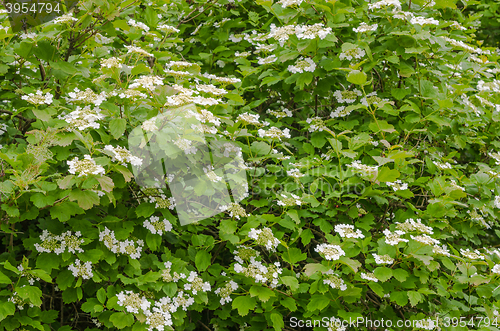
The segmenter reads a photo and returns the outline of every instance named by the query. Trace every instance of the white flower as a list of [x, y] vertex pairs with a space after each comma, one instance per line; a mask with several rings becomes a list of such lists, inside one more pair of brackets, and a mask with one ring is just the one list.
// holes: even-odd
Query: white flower
[[62, 24], [63, 23], [68, 24], [74, 21], [78, 21], [79, 20], [73, 17], [73, 13], [70, 12], [70, 13], [65, 14], [55, 19], [53, 22], [58, 24]]
[[92, 267], [92, 263], [89, 261], [85, 262], [82, 266], [79, 259], [76, 259], [74, 263], [74, 264], [69, 265], [68, 268], [72, 272], [74, 277], [80, 277], [80, 276], [84, 279], [89, 279], [93, 277]]
[[438, 245], [440, 244], [439, 240], [437, 240], [425, 234], [416, 236], [410, 235], [411, 239], [427, 245]]
[[163, 84], [163, 80], [164, 78], [157, 76], [142, 76], [142, 77], [135, 79], [129, 86], [130, 89], [135, 89], [141, 87], [150, 91], [154, 91], [157, 85], [158, 86], [162, 86]]
[[492, 273], [499, 274], [500, 274], [500, 264], [496, 264], [492, 269]]
[[252, 228], [248, 234], [248, 237], [255, 240], [257, 244], [265, 246], [269, 251], [276, 251], [277, 246], [279, 245], [280, 241], [279, 239], [275, 238], [270, 228], [265, 228], [261, 230], [259, 229]]
[[161, 222], [159, 217], [155, 216], [151, 216], [149, 220], [145, 220], [143, 223], [143, 226], [148, 229], [151, 233], [156, 234], [163, 235], [163, 232], [168, 232], [172, 230], [172, 225], [168, 220], [164, 219]]
[[375, 259], [376, 264], [393, 264], [395, 260], [388, 255], [382, 255], [372, 254]]
[[270, 129], [266, 131], [262, 129], [258, 129], [258, 135], [263, 138], [267, 137], [272, 138], [276, 138], [280, 140], [284, 137], [285, 138], [291, 138], [288, 127], [283, 130], [281, 130], [275, 127], [271, 127]]
[[138, 47], [131, 45], [125, 45], [125, 46], [128, 50], [127, 54], [138, 54], [143, 56], [154, 57], [154, 55]]
[[371, 31], [375, 31], [378, 27], [378, 24], [370, 25], [372, 26], [365, 24], [367, 23], [362, 22], [358, 28], [353, 28], [353, 31], [358, 33], [362, 33]]
[[377, 282], [379, 281], [375, 276], [373, 273], [363, 273], [365, 272], [361, 273], [361, 275], [360, 275], [362, 279], [368, 280], [370, 281]]
[[405, 232], [399, 230], [395, 230], [392, 234], [390, 230], [386, 229], [383, 232], [386, 237], [385, 240], [386, 243], [393, 246], [396, 245], [401, 242], [408, 242], [409, 240], [401, 238], [399, 237], [405, 234]]
[[142, 165], [142, 159], [138, 157], [134, 156], [125, 148], [120, 146], [114, 147], [110, 145], [106, 145], [104, 149], [104, 150], [109, 151], [114, 154], [113, 155], [112, 161], [117, 161], [122, 163], [124, 166], [126, 162], [131, 164], [135, 166], [139, 166]]
[[284, 8], [292, 6], [300, 6], [300, 4], [304, 1], [302, 0], [280, 0], [276, 3], [278, 3]]
[[131, 26], [145, 31], [148, 32], [150, 29], [147, 25], [141, 22], [136, 22], [135, 20], [131, 19], [129, 19], [127, 23]]
[[360, 230], [359, 229], [355, 231], [353, 225], [345, 224], [339, 224], [335, 226], [334, 230], [343, 238], [364, 238], [364, 236]]
[[321, 254], [328, 260], [336, 260], [340, 259], [341, 256], [345, 256], [345, 253], [340, 246], [336, 245], [324, 244], [319, 244], [315, 249], [315, 251]]
[[368, 7], [370, 10], [379, 9], [383, 7], [390, 6], [394, 6], [395, 8], [394, 7], [395, 11], [397, 9], [401, 10], [401, 4], [399, 0], [383, 0], [372, 4], [368, 4]]
[[418, 16], [410, 18], [410, 22], [413, 24], [417, 24], [422, 26], [425, 25], [439, 25], [439, 21], [433, 18], [427, 18], [419, 16]]
[[22, 96], [20, 99], [25, 100], [34, 105], [41, 105], [46, 104], [48, 105], [52, 103], [53, 99], [53, 95], [47, 92], [44, 96], [42, 91], [39, 90], [35, 92], [35, 94], [31, 93], [27, 95]]
[[366, 53], [365, 50], [358, 48], [352, 48], [354, 49], [349, 49], [344, 51], [339, 55], [339, 59], [342, 60], [346, 60], [350, 61], [354, 58], [356, 59], [360, 59], [364, 57]]
[[465, 257], [469, 258], [470, 259], [479, 259], [483, 260], [485, 259], [483, 255], [476, 249], [475, 251], [471, 251], [470, 249], [463, 250], [465, 249], [460, 249], [460, 253]]
[[391, 187], [395, 191], [401, 190], [405, 190], [408, 189], [408, 185], [407, 183], [403, 183], [401, 180], [397, 180], [394, 182], [386, 182], [387, 185]]
[[323, 279], [323, 283], [330, 286], [335, 289], [341, 289], [339, 290], [344, 291], [348, 288], [344, 282], [339, 276], [335, 274], [333, 270], [327, 270], [329, 271], [323, 273], [324, 276], [325, 274], [325, 279]]
[[328, 34], [332, 33], [332, 28], [329, 27], [325, 28], [323, 23], [315, 23], [317, 24], [309, 25], [297, 25], [295, 29], [295, 33], [298, 39], [314, 39], [317, 37], [321, 38], [319, 39], [324, 39]]
[[287, 171], [287, 175], [294, 178], [298, 179], [305, 176], [305, 175], [301, 173], [299, 169], [295, 168], [288, 170]]
[[433, 253], [440, 255], [447, 256], [449, 257], [450, 255], [449, 251], [445, 245], [444, 245], [441, 247], [437, 245], [433, 246]]
[[295, 64], [296, 65], [289, 65], [287, 70], [293, 73], [314, 72], [315, 68], [316, 70], [316, 65], [313, 60], [309, 58], [305, 58], [305, 60], [302, 56]]
[[450, 165], [448, 162], [444, 163], [444, 164], [439, 162], [433, 161], [433, 164], [437, 167], [442, 170], [451, 169], [452, 169], [451, 163]]
[[500, 196], [495, 196], [494, 203], [494, 205], [495, 207], [500, 209]]
[[176, 33], [180, 32], [180, 30], [174, 27], [169, 25], [163, 24], [164, 25], [159, 25], [157, 28], [162, 31], [169, 33], [173, 33], [172, 32]]
[[362, 96], [362, 92], [355, 88], [351, 91], [347, 90], [342, 91], [338, 90], [333, 93], [333, 95], [336, 99], [338, 103], [352, 103], [356, 101], [358, 96]]
[[95, 160], [92, 159], [90, 155], [85, 155], [83, 160], [79, 160], [77, 156], [71, 161], [67, 161], [67, 164], [70, 166], [69, 171], [72, 175], [78, 173], [78, 177], [86, 176], [90, 174], [97, 175], [105, 175], [105, 169], [101, 166], [96, 164]]
[[272, 55], [265, 58], [263, 58], [257, 57], [258, 61], [258, 64], [263, 65], [272, 63], [276, 61], [277, 61], [277, 57], [274, 55]]

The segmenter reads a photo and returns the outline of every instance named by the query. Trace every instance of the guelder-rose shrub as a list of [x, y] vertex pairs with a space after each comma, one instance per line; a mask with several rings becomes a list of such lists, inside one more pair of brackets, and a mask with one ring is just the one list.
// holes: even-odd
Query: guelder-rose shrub
[[[316, 0], [124, 1], [90, 0], [80, 2], [73, 12], [25, 32], [13, 34], [5, 10], [0, 14], [1, 136], [1, 207], [0, 330], [291, 330], [290, 319], [329, 320], [337, 324], [315, 326], [314, 330], [343, 330], [337, 323], [356, 319], [421, 321], [411, 329], [466, 329], [497, 330], [500, 288], [499, 214], [500, 202], [499, 82], [498, 49], [482, 47], [475, 36], [479, 15], [465, 17], [462, 12], [468, 1], [410, 1]], [[181, 227], [171, 190], [137, 185], [132, 171], [144, 161], [128, 147], [128, 135], [138, 127], [148, 136], [160, 130], [157, 118], [182, 107], [200, 122], [171, 143], [171, 151], [195, 159], [198, 152], [188, 134], [202, 132], [207, 139], [224, 138], [237, 145], [245, 161], [237, 166], [248, 173], [249, 190], [245, 200], [219, 206], [218, 215]], [[185, 166], [157, 180], [167, 183], [190, 174]], [[208, 194], [204, 185], [184, 189], [198, 197]], [[213, 183], [223, 180], [209, 167], [204, 172]]]

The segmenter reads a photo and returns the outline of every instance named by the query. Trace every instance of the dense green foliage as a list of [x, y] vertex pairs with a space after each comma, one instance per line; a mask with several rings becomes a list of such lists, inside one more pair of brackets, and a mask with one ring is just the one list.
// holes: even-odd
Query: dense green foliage
[[[1, 185], [0, 330], [293, 330], [291, 319], [347, 321], [361, 317], [372, 320], [438, 320], [441, 330], [496, 330], [500, 304], [500, 259], [499, 242], [500, 176], [500, 85], [497, 49], [480, 47], [477, 35], [479, 13], [469, 16], [451, 0], [436, 0], [436, 5], [423, 0], [399, 1], [330, 0], [230, 1], [155, 0], [151, 2], [92, 0], [80, 2], [72, 16], [67, 15], [23, 33], [12, 34], [6, 13], [0, 14], [0, 100]], [[140, 187], [133, 176], [141, 160], [129, 150], [128, 137], [135, 128], [157, 133], [158, 118], [181, 109], [190, 109], [202, 124], [160, 151], [190, 154], [188, 139], [199, 129], [208, 137], [224, 137], [240, 147], [246, 163], [239, 166], [248, 173], [249, 195], [243, 201], [219, 208], [226, 211], [193, 224], [181, 225], [170, 191]], [[198, 196], [210, 195], [206, 186], [185, 184], [184, 189]], [[438, 329], [433, 321], [404, 329]], [[171, 175], [174, 179], [189, 174], [187, 168]], [[208, 169], [207, 176], [217, 182], [220, 178]], [[342, 330], [322, 325], [313, 330]], [[350, 329], [371, 329], [363, 325]]]

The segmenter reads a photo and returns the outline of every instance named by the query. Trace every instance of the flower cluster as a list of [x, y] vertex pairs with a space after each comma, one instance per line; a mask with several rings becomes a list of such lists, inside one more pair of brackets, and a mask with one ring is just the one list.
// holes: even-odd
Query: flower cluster
[[69, 171], [72, 175], [78, 173], [78, 177], [86, 176], [91, 174], [96, 175], [105, 175], [105, 169], [101, 166], [96, 164], [95, 160], [92, 159], [90, 155], [84, 155], [84, 159], [80, 160], [76, 157], [71, 161], [66, 161], [69, 166]]
[[421, 222], [421, 219], [415, 219], [411, 218], [409, 219], [408, 219], [403, 223], [396, 222], [396, 229], [405, 232], [411, 232], [416, 231], [421, 233], [432, 234], [433, 234], [433, 230], [432, 227], [427, 226]]
[[270, 138], [277, 139], [281, 140], [281, 138], [291, 138], [290, 133], [288, 127], [283, 130], [282, 130], [276, 127], [272, 127], [268, 130], [260, 129], [258, 131], [258, 135], [263, 138]]
[[35, 243], [35, 249], [39, 252], [45, 252], [49, 253], [54, 252], [58, 255], [62, 253], [67, 249], [70, 253], [82, 253], [85, 251], [79, 246], [85, 242], [81, 237], [81, 233], [82, 232], [78, 231], [73, 234], [71, 231], [67, 231], [60, 235], [55, 235], [51, 233], [47, 230], [43, 230], [42, 234], [40, 236], [41, 244]]
[[403, 183], [401, 180], [397, 180], [394, 182], [386, 182], [387, 185], [391, 187], [394, 191], [402, 190], [406, 190], [408, 189], [408, 185], [407, 183]]
[[240, 204], [236, 203], [231, 203], [228, 205], [224, 205], [219, 208], [222, 211], [226, 211], [230, 213], [230, 217], [234, 217], [235, 218], [240, 219], [240, 217], [246, 217], [248, 216], [245, 210]]
[[378, 175], [378, 166], [369, 166], [362, 164], [360, 160], [356, 160], [351, 163], [351, 164], [347, 165], [347, 167], [351, 168], [362, 175], [363, 176], [370, 180], [374, 180]]
[[186, 279], [187, 283], [185, 284], [184, 285], [184, 290], [187, 291], [191, 291], [193, 295], [196, 295], [198, 291], [201, 291], [206, 292], [211, 291], [211, 286], [209, 282], [204, 282], [202, 278], [200, 278], [196, 272], [192, 271], [191, 271], [189, 275]]
[[356, 48], [349, 49], [344, 51], [339, 55], [339, 59], [342, 60], [346, 60], [350, 61], [354, 58], [355, 59], [361, 59], [365, 56], [366, 52], [365, 51], [361, 49], [356, 47]]
[[365, 237], [359, 229], [355, 230], [353, 225], [345, 224], [339, 224], [335, 226], [334, 230], [343, 238], [361, 238], [361, 239]]
[[305, 58], [301, 57], [294, 65], [289, 65], [287, 70], [293, 74], [295, 73], [312, 72], [316, 69], [316, 65], [314, 61], [313, 60], [309, 58]]
[[255, 256], [251, 256], [247, 267], [242, 266], [239, 262], [234, 265], [234, 271], [237, 273], [241, 273], [247, 277], [254, 279], [256, 283], [260, 283], [265, 284], [270, 283], [269, 285], [272, 289], [278, 286], [279, 280], [279, 276], [282, 272], [279, 261], [272, 264], [265, 265], [260, 261], [256, 260]]
[[384, 255], [372, 254], [375, 259], [375, 263], [378, 264], [393, 264], [395, 260], [388, 255]]
[[315, 23], [317, 24], [309, 25], [297, 25], [295, 29], [295, 33], [298, 39], [314, 39], [318, 37], [322, 39], [326, 38], [327, 35], [332, 33], [332, 28], [329, 27], [325, 28], [323, 24], [324, 23]]
[[160, 218], [156, 216], [152, 216], [148, 219], [147, 219], [143, 222], [143, 226], [148, 229], [151, 233], [156, 234], [163, 235], [163, 232], [168, 232], [172, 230], [172, 225], [168, 220], [164, 219], [160, 221]]
[[45, 104], [49, 105], [52, 104], [53, 100], [53, 95], [47, 92], [44, 96], [42, 91], [39, 90], [34, 93], [30, 93], [21, 97], [22, 100], [25, 100], [34, 105], [41, 105]]
[[341, 91], [339, 90], [335, 91], [333, 95], [336, 99], [338, 103], [352, 103], [356, 101], [358, 96], [362, 96], [362, 92], [357, 89], [353, 89], [352, 91], [348, 90]]
[[363, 22], [362, 22], [358, 28], [353, 28], [353, 31], [358, 33], [362, 33], [372, 31], [376, 31], [377, 27], [378, 29], [378, 24], [371, 25], [371, 26]]
[[115, 237], [114, 231], [110, 231], [106, 226], [105, 229], [99, 233], [99, 241], [103, 242], [106, 247], [116, 254], [122, 254], [129, 255], [133, 259], [138, 259], [140, 258], [144, 243], [141, 239], [137, 240], [137, 243], [132, 240], [118, 241]]
[[114, 147], [110, 145], [106, 145], [104, 149], [106, 151], [112, 152], [113, 156], [112, 161], [116, 161], [121, 162], [122, 165], [126, 165], [126, 163], [129, 163], [135, 166], [141, 166], [142, 164], [142, 159], [138, 157], [134, 156], [125, 148], [120, 146]]
[[60, 115], [59, 118], [67, 122], [71, 126], [67, 128], [70, 131], [77, 129], [81, 131], [89, 128], [98, 129], [100, 128], [100, 124], [95, 121], [104, 119], [104, 115], [101, 114], [100, 109], [96, 107], [86, 106], [83, 108], [77, 106], [75, 111], [63, 116]]
[[176, 206], [176, 202], [174, 197], [168, 197], [163, 193], [162, 193], [156, 188], [148, 188], [143, 190], [143, 193], [148, 197], [144, 200], [150, 203], [155, 203], [155, 208], [167, 208], [171, 210], [173, 210]]
[[330, 286], [335, 289], [339, 289], [344, 292], [347, 288], [347, 286], [341, 278], [332, 270], [328, 270], [327, 272], [323, 272], [324, 280], [323, 278], [323, 283]]
[[314, 117], [316, 118], [309, 118], [305, 121], [310, 125], [308, 129], [309, 132], [320, 132], [326, 129], [328, 129], [327, 128], [323, 120], [319, 117]]
[[157, 85], [158, 86], [162, 86], [163, 84], [163, 80], [164, 78], [157, 76], [150, 75], [146, 76], [143, 76], [134, 80], [129, 86], [129, 89], [133, 89], [142, 88], [147, 90], [151, 92], [155, 90]]
[[279, 199], [278, 201], [277, 199], [277, 205], [285, 207], [300, 205], [304, 204], [303, 203], [302, 199], [298, 196], [292, 193], [287, 194], [281, 193]]
[[232, 299], [230, 296], [232, 293], [238, 289], [238, 284], [231, 280], [227, 283], [226, 283], [224, 287], [217, 288], [214, 293], [220, 296], [220, 301], [221, 305], [223, 305], [232, 301]]
[[405, 232], [398, 230], [391, 232], [390, 230], [386, 229], [383, 232], [385, 236], [385, 242], [389, 245], [393, 246], [398, 244], [401, 242], [408, 242], [409, 240], [400, 237], [405, 234], [407, 234]]
[[93, 277], [92, 266], [92, 262], [88, 261], [83, 264], [82, 265], [80, 259], [76, 259], [74, 263], [68, 266], [68, 268], [72, 273], [75, 278], [77, 277], [81, 277], [84, 279], [89, 279]]
[[65, 98], [69, 104], [76, 103], [82, 103], [93, 104], [98, 107], [101, 103], [107, 99], [107, 95], [104, 91], [99, 94], [96, 93], [89, 88], [85, 89], [85, 91], [80, 91], [77, 87], [72, 92], [68, 93], [69, 98]]
[[265, 228], [261, 230], [259, 229], [252, 228], [248, 234], [248, 237], [255, 240], [258, 245], [262, 245], [266, 247], [269, 251], [276, 251], [277, 246], [280, 244], [280, 240], [274, 237], [274, 235], [271, 229], [269, 228]]
[[318, 245], [315, 249], [315, 251], [323, 255], [325, 259], [330, 260], [336, 260], [340, 259], [341, 256], [345, 256], [345, 253], [340, 246], [336, 245], [332, 245], [323, 243], [323, 244]]

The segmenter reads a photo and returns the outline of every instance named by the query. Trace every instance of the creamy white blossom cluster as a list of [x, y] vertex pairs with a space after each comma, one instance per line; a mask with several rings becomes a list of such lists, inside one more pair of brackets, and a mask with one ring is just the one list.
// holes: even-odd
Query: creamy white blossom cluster
[[129, 89], [132, 89], [143, 88], [151, 92], [155, 90], [157, 85], [158, 86], [162, 86], [163, 84], [163, 80], [164, 78], [157, 76], [150, 75], [146, 76], [143, 76], [134, 80], [129, 86]]
[[486, 82], [483, 80], [479, 80], [478, 83], [477, 88], [479, 91], [494, 92], [500, 92], [500, 81], [495, 79], [494, 80], [490, 82]]
[[362, 96], [362, 92], [355, 88], [351, 91], [347, 90], [342, 91], [338, 90], [333, 93], [333, 95], [336, 99], [338, 103], [347, 103], [349, 104], [355, 102], [357, 99], [357, 97]]
[[384, 255], [372, 254], [375, 260], [375, 263], [378, 264], [393, 264], [395, 260], [388, 255]]
[[328, 27], [325, 28], [323, 23], [315, 23], [317, 24], [309, 25], [297, 25], [295, 28], [295, 33], [298, 39], [314, 39], [318, 37], [322, 39], [326, 38], [327, 35], [332, 33], [332, 28]]
[[69, 104], [76, 103], [85, 103], [89, 104], [91, 103], [96, 106], [100, 106], [99, 105], [108, 98], [106, 92], [101, 92], [99, 95], [89, 88], [86, 88], [83, 92], [76, 87], [72, 92], [68, 93], [69, 98], [65, 98]]
[[63, 15], [54, 19], [53, 23], [60, 24], [69, 24], [78, 20], [77, 18], [73, 17], [73, 13], [70, 12]]
[[416, 231], [421, 233], [432, 234], [433, 234], [433, 228], [429, 226], [427, 226], [421, 222], [421, 219], [417, 219], [409, 218], [403, 223], [396, 222], [396, 229], [405, 232], [411, 232]]
[[281, 193], [279, 199], [278, 201], [277, 199], [277, 205], [285, 207], [291, 206], [302, 205], [303, 203], [302, 199], [298, 196], [292, 193], [287, 194]]
[[165, 269], [162, 270], [162, 278], [164, 282], [173, 282], [177, 283], [178, 282], [182, 279], [186, 279], [187, 277], [185, 273], [182, 273], [172, 272], [171, 267], [172, 269], [172, 262], [168, 261], [164, 263]]
[[219, 206], [221, 207], [218, 208], [222, 211], [225, 211], [230, 213], [230, 217], [233, 217], [238, 219], [239, 221], [240, 217], [246, 217], [248, 216], [245, 210], [240, 204], [236, 203], [229, 203], [231, 204]]
[[362, 164], [360, 160], [356, 160], [346, 166], [349, 168], [351, 168], [355, 171], [359, 173], [363, 176], [370, 180], [374, 180], [378, 175], [378, 166], [369, 166]]
[[330, 117], [333, 118], [344, 117], [349, 115], [352, 111], [352, 109], [350, 109], [344, 106], [340, 106], [330, 113]]
[[205, 73], [201, 75], [203, 77], [224, 85], [226, 85], [239, 83], [242, 81], [238, 78], [228, 77], [221, 77], [211, 74]]
[[290, 132], [288, 128], [286, 128], [282, 130], [276, 127], [271, 127], [271, 128], [267, 130], [261, 129], [258, 130], [258, 135], [262, 138], [270, 138], [277, 139], [281, 140], [281, 138], [291, 138]]
[[410, 235], [411, 239], [412, 239], [423, 244], [428, 245], [434, 246], [435, 245], [440, 245], [440, 244], [439, 240], [433, 238], [426, 234], [421, 234], [423, 235], [418, 235], [416, 236]]
[[154, 132], [158, 130], [156, 123], [157, 118], [155, 117], [145, 121], [141, 126], [142, 129], [148, 132]]
[[286, 108], [284, 108], [280, 110], [273, 110], [269, 109], [265, 112], [276, 117], [277, 118], [281, 118], [292, 117], [293, 115], [293, 113], [288, 109]]
[[295, 73], [312, 72], [316, 69], [316, 65], [314, 61], [313, 60], [309, 58], [304, 58], [303, 57], [299, 58], [294, 65], [289, 65], [287, 69], [290, 73], [295, 74]]
[[469, 52], [479, 54], [489, 55], [492, 53], [488, 50], [483, 50], [479, 48], [475, 48], [471, 46], [468, 45], [462, 41], [460, 41], [446, 37], [443, 37], [444, 39], [452, 45], [456, 47], [461, 48]]
[[386, 182], [387, 185], [391, 187], [394, 191], [402, 190], [406, 190], [408, 189], [408, 185], [407, 183], [403, 183], [401, 180], [397, 180], [394, 182]]
[[97, 33], [94, 38], [96, 42], [97, 43], [102, 45], [104, 44], [108, 44], [112, 42], [113, 42], [113, 38], [109, 38], [104, 36], [99, 33]]
[[260, 126], [263, 124], [259, 122], [259, 118], [261, 116], [257, 114], [251, 114], [247, 112], [242, 114], [240, 114], [235, 121], [243, 123], [245, 125], [253, 125]]
[[353, 31], [357, 33], [363, 33], [371, 31], [376, 31], [377, 27], [378, 29], [378, 24], [369, 25], [364, 22], [362, 22], [358, 28], [353, 28]]
[[279, 262], [275, 262], [274, 264], [270, 264], [264, 265], [261, 261], [257, 261], [255, 256], [252, 256], [248, 259], [250, 260], [247, 267], [242, 266], [239, 262], [234, 265], [234, 271], [237, 273], [241, 273], [247, 277], [254, 279], [256, 283], [260, 283], [264, 284], [271, 283], [268, 285], [272, 288], [277, 287], [279, 282], [279, 276], [282, 272], [281, 266]]
[[300, 4], [304, 1], [302, 0], [279, 0], [277, 3], [281, 5], [284, 8], [294, 6], [300, 6]]
[[72, 273], [75, 278], [80, 277], [84, 279], [89, 279], [93, 277], [92, 266], [92, 262], [88, 261], [83, 264], [82, 265], [80, 259], [76, 259], [74, 263], [68, 266], [68, 268]]
[[445, 256], [449, 257], [451, 255], [448, 249], [445, 245], [439, 246], [440, 245], [436, 245], [434, 246], [433, 247], [433, 253], [436, 254]]
[[150, 53], [139, 47], [131, 45], [123, 45], [128, 49], [127, 54], [137, 54], [141, 56], [152, 57], [154, 57], [154, 55]]
[[452, 168], [451, 164], [447, 162], [443, 163], [435, 161], [433, 161], [433, 164], [438, 168], [442, 170], [452, 169]]
[[140, 158], [132, 155], [126, 148], [119, 146], [114, 147], [110, 145], [106, 145], [104, 149], [106, 151], [110, 151], [113, 155], [112, 162], [116, 161], [121, 162], [122, 165], [126, 165], [126, 163], [129, 163], [135, 166], [141, 166], [143, 160]]
[[272, 38], [279, 42], [279, 43], [282, 48], [287, 40], [288, 40], [290, 36], [296, 33], [296, 26], [294, 25], [287, 25], [280, 27], [275, 27], [277, 26], [273, 23], [270, 27], [270, 32], [268, 36], [270, 38]]
[[356, 47], [356, 48], [349, 49], [344, 51], [339, 55], [339, 59], [342, 60], [346, 60], [350, 61], [353, 59], [362, 59], [366, 54], [365, 50], [361, 49]]
[[319, 117], [315, 117], [313, 118], [307, 118], [306, 121], [309, 125], [310, 123], [308, 130], [310, 132], [320, 132], [326, 129], [328, 129], [327, 128], [323, 120]]
[[130, 19], [127, 21], [128, 25], [129, 25], [138, 29], [142, 30], [146, 32], [148, 32], [150, 29], [145, 23], [139, 22], [134, 21], [136, 20]]
[[158, 25], [157, 29], [158, 29], [167, 33], [176, 33], [180, 32], [180, 30], [172, 26], [165, 24], [160, 24], [162, 25]]
[[495, 264], [491, 271], [492, 273], [496, 274], [500, 274], [500, 264]]
[[427, 18], [420, 16], [415, 16], [410, 19], [410, 23], [420, 25], [422, 26], [427, 25], [439, 25], [439, 21], [433, 18]]
[[215, 294], [219, 295], [221, 299], [220, 300], [221, 305], [223, 305], [232, 301], [232, 299], [230, 296], [232, 293], [238, 289], [238, 284], [232, 280], [231, 280], [227, 283], [226, 283], [224, 287], [217, 288], [214, 292]]
[[496, 152], [488, 152], [488, 156], [489, 156], [495, 160], [495, 164], [498, 165], [500, 165], [500, 153]]
[[305, 174], [301, 173], [299, 169], [295, 168], [291, 168], [293, 169], [287, 170], [287, 175], [296, 179], [298, 179], [305, 176]]
[[345, 256], [345, 253], [339, 245], [332, 245], [324, 243], [319, 245], [315, 248], [315, 251], [321, 254], [325, 259], [330, 260], [336, 260], [340, 259], [341, 256]]
[[172, 230], [172, 224], [167, 220], [166, 219], [160, 220], [160, 217], [156, 216], [152, 216], [148, 219], [147, 219], [143, 222], [143, 226], [147, 229], [152, 233], [155, 234], [163, 235], [164, 232], [168, 232]]
[[477, 259], [484, 260], [485, 258], [483, 254], [476, 249], [477, 250], [471, 251], [469, 248], [464, 250], [461, 247], [460, 252], [462, 255], [463, 256], [470, 259]]
[[393, 246], [398, 244], [401, 242], [409, 242], [409, 240], [400, 237], [405, 234], [407, 234], [405, 232], [400, 230], [396, 230], [392, 232], [388, 229], [386, 229], [382, 232], [385, 236], [385, 242], [389, 245]]
[[211, 291], [211, 286], [209, 282], [204, 282], [203, 279], [198, 276], [197, 272], [191, 271], [189, 275], [186, 279], [187, 283], [185, 284], [184, 285], [184, 290], [187, 291], [191, 291], [193, 295], [195, 295], [200, 291], [206, 292]]
[[53, 100], [53, 95], [47, 92], [44, 96], [42, 91], [39, 90], [34, 93], [30, 93], [21, 97], [22, 100], [25, 100], [34, 105], [44, 105], [44, 104], [48, 105], [52, 104]]
[[108, 69], [117, 68], [122, 68], [123, 64], [123, 60], [120, 58], [114, 57], [110, 57], [112, 58], [105, 59], [101, 59], [101, 67], [110, 68]]
[[383, 99], [377, 96], [377, 92], [375, 91], [372, 92], [368, 94], [360, 100], [361, 103], [367, 107], [368, 107], [371, 105], [376, 105], [381, 102], [389, 102], [389, 99]]
[[217, 175], [214, 170], [213, 166], [209, 165], [207, 167], [203, 167], [204, 172], [210, 181], [215, 182], [213, 183], [219, 182], [223, 180], [223, 177]]
[[362, 272], [360, 275], [361, 278], [369, 281], [377, 282], [379, 281], [373, 273], [366, 273]]
[[193, 141], [183, 138], [180, 136], [179, 135], [177, 139], [172, 142], [187, 155], [190, 154], [196, 154], [197, 150], [197, 148], [191, 145]]
[[338, 233], [342, 238], [352, 238], [356, 239], [359, 238], [361, 239], [365, 237], [359, 229], [355, 229], [353, 225], [347, 224], [338, 224], [334, 226], [334, 231]]
[[275, 237], [271, 229], [266, 227], [267, 228], [259, 229], [251, 228], [249, 234], [248, 232], [248, 237], [255, 240], [256, 244], [260, 245], [265, 246], [267, 250], [274, 252], [279, 244], [280, 244], [280, 240]]
[[115, 237], [114, 231], [110, 231], [106, 226], [105, 229], [99, 233], [99, 241], [103, 242], [106, 247], [116, 254], [122, 254], [129, 255], [133, 259], [139, 259], [143, 248], [144, 242], [140, 239], [135, 242], [132, 240], [127, 239], [124, 241], [118, 241]]
[[35, 281], [40, 281], [40, 278], [34, 276], [28, 271], [32, 269], [31, 268], [25, 269], [24, 268], [22, 264], [17, 267], [17, 268], [20, 272], [19, 276], [21, 277], [25, 277], [27, 278], [30, 285], [34, 285]]
[[72, 174], [77, 174], [78, 172], [78, 177], [86, 176], [91, 174], [96, 175], [105, 175], [105, 169], [101, 166], [96, 164], [95, 160], [92, 159], [90, 155], [86, 154], [82, 160], [79, 160], [77, 156], [72, 160], [66, 162], [69, 166], [69, 172]]
[[496, 208], [500, 209], [500, 196], [495, 196], [493, 203], [495, 208]]
[[97, 107], [92, 107], [88, 105], [83, 108], [79, 106], [76, 107], [76, 110], [66, 115], [59, 115], [58, 118], [67, 122], [71, 126], [66, 129], [72, 131], [76, 129], [81, 131], [85, 130], [89, 128], [98, 129], [100, 128], [100, 123], [96, 122], [96, 121], [104, 119], [105, 116], [101, 114], [101, 110]]
[[323, 272], [324, 280], [323, 278], [323, 283], [327, 285], [329, 285], [334, 289], [338, 289], [342, 291], [344, 291], [347, 289], [347, 285], [344, 283], [343, 279], [338, 276], [334, 271], [330, 269], [327, 272]]
[[377, 2], [368, 4], [368, 8], [371, 10], [378, 9], [389, 6], [393, 6], [395, 10], [396, 9], [401, 10], [401, 4], [399, 0], [382, 0]]
[[79, 237], [81, 237], [81, 232], [77, 231], [74, 235], [71, 231], [67, 231], [60, 235], [55, 235], [51, 233], [47, 230], [43, 230], [42, 234], [40, 236], [41, 243], [35, 243], [35, 249], [40, 253], [44, 252], [49, 253], [53, 252], [58, 255], [62, 253], [67, 249], [71, 253], [83, 253], [84, 251], [80, 246], [85, 241]]
[[274, 55], [270, 55], [270, 56], [264, 58], [258, 57], [257, 56], [258, 63], [259, 65], [263, 65], [270, 64], [276, 62], [278, 58]]
[[[176, 206], [176, 202], [174, 197], [167, 197], [167, 195], [162, 192], [157, 188], [144, 188], [143, 192], [145, 196], [144, 201], [151, 203], [155, 203], [155, 208], [167, 208], [173, 210]], [[167, 182], [170, 183], [173, 179], [173, 175], [167, 175]]]

